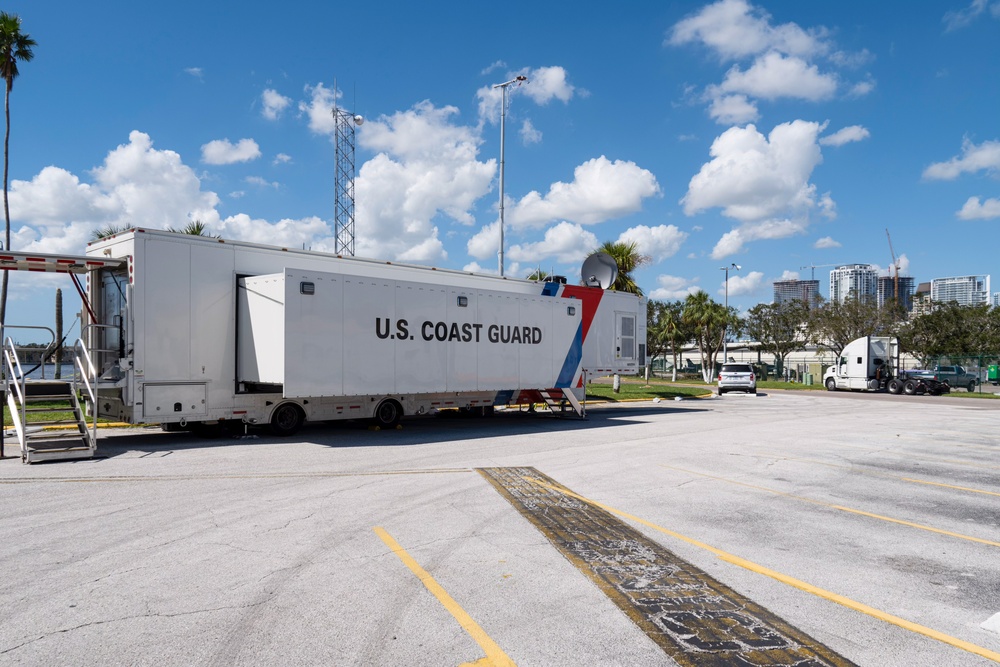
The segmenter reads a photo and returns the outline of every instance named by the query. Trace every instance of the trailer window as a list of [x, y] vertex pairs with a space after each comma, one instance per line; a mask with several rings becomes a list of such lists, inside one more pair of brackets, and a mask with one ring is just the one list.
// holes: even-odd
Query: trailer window
[[635, 356], [635, 317], [631, 315], [618, 314], [618, 358], [633, 359]]

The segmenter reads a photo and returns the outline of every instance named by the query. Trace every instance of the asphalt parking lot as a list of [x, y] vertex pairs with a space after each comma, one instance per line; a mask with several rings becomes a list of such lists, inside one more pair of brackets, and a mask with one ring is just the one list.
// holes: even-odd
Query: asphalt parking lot
[[207, 439], [146, 429], [107, 432], [97, 460], [23, 466], [17, 458], [0, 460], [0, 664], [281, 665], [726, 665], [730, 664], [987, 665], [1000, 657], [1000, 507], [1000, 401], [762, 390], [762, 394], [591, 408], [586, 422], [513, 412], [486, 419], [435, 418], [407, 420], [401, 430], [373, 432], [355, 424], [311, 425], [289, 441], [266, 436]]

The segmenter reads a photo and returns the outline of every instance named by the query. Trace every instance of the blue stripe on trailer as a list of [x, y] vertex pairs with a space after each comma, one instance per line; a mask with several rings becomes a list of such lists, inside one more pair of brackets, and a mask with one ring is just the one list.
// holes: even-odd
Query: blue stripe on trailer
[[559, 291], [560, 284], [555, 282], [546, 282], [543, 287], [542, 294], [544, 296], [557, 296]]
[[497, 392], [497, 393], [494, 399], [493, 405], [497, 405], [501, 406], [505, 405], [509, 405], [512, 399], [514, 394], [514, 390], [505, 390]]
[[582, 357], [582, 322], [575, 335], [555, 385], [558, 388], [571, 388], [576, 375], [576, 371], [580, 364]]

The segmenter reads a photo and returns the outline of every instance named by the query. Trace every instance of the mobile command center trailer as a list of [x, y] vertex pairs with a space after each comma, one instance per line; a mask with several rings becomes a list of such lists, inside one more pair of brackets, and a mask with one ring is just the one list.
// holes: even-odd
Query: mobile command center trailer
[[495, 406], [532, 401], [579, 410], [586, 377], [616, 373], [636, 373], [645, 362], [646, 299], [600, 288], [501, 278], [137, 228], [88, 245], [87, 256], [101, 266], [87, 275], [87, 344], [98, 373], [98, 415], [132, 423], [191, 424], [229, 420], [268, 425], [278, 434], [292, 434], [307, 420], [371, 419], [381, 426], [394, 426], [403, 415], [423, 414], [439, 408], [465, 408], [488, 412]]

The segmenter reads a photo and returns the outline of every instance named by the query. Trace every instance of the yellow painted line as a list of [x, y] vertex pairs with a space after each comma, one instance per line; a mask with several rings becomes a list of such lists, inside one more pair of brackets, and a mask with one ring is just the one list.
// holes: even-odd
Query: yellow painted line
[[393, 552], [418, 578], [456, 620], [460, 625], [485, 652], [486, 657], [471, 664], [476, 665], [490, 665], [494, 667], [515, 667], [515, 663], [506, 654], [448, 593], [440, 586], [429, 573], [425, 570], [381, 527], [373, 527], [374, 531]]
[[[956, 490], [1000, 497], [1000, 492], [996, 492], [980, 489], [918, 479], [914, 478], [902, 477], [865, 469], [811, 459], [773, 455], [774, 460], [784, 460], [811, 463], [849, 471], [855, 473], [918, 484], [936, 486]], [[865, 465], [863, 462], [856, 465]]]
[[661, 467], [707, 478], [761, 491], [845, 512], [859, 515], [947, 536], [996, 547], [1000, 547], [1000, 542], [983, 539], [916, 523], [864, 511], [840, 505], [833, 504], [760, 486], [667, 465], [660, 464]]
[[535, 483], [658, 531], [712, 553], [725, 562], [747, 569], [803, 591], [913, 632], [996, 662], [1000, 664], [1000, 654], [985, 648], [901, 618], [846, 597], [826, 590], [734, 555], [641, 518], [579, 495], [567, 489], [536, 481]]

